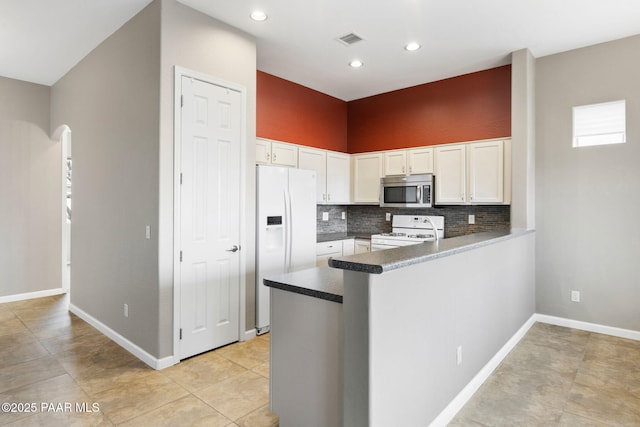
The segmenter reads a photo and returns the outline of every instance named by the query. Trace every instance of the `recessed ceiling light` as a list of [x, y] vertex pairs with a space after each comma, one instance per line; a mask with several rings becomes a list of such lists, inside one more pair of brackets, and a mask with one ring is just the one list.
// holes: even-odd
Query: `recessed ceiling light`
[[355, 59], [357, 60], [353, 60], [348, 64], [353, 68], [359, 68], [363, 66], [364, 65], [362, 61]]
[[264, 21], [268, 18], [267, 17], [266, 13], [260, 10], [254, 10], [251, 14], [251, 19], [253, 19], [255, 21]]
[[405, 50], [409, 51], [413, 51], [417, 50], [421, 47], [420, 44], [419, 44], [415, 42], [410, 42], [405, 46]]

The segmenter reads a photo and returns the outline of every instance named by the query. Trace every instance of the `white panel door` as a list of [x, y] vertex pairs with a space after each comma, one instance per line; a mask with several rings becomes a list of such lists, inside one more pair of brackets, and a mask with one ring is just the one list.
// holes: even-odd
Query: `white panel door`
[[182, 109], [181, 162], [182, 184], [180, 188], [180, 240], [181, 258], [179, 277], [180, 295], [180, 326], [181, 330], [180, 355], [181, 359], [239, 340], [239, 304], [240, 270], [239, 243], [241, 111], [242, 98], [240, 92], [194, 79], [182, 77], [183, 105]]

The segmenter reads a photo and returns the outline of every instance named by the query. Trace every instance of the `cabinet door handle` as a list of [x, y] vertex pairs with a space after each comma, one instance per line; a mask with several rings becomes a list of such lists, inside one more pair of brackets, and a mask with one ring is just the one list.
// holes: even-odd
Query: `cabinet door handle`
[[327, 194], [327, 201], [330, 201], [330, 194]]
[[273, 153], [273, 157], [272, 155], [273, 161], [276, 161], [276, 153]]
[[270, 158], [270, 153], [267, 153], [266, 155], [266, 159], [269, 160]]

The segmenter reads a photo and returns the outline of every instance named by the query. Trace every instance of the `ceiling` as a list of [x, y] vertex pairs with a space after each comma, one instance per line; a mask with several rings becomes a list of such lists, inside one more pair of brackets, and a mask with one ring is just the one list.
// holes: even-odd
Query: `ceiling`
[[[510, 63], [510, 52], [529, 47], [535, 58], [640, 33], [640, 2], [636, 0], [483, 0], [178, 0], [182, 3], [254, 35], [257, 40], [257, 62], [259, 70], [287, 79], [346, 101]], [[1, 0], [0, 8], [0, 75], [47, 85], [52, 85], [102, 41], [148, 4], [151, 0]], [[339, 43], [336, 38], [353, 32], [365, 39], [349, 47]], [[269, 15], [267, 21], [255, 22], [248, 17], [253, 8], [260, 8]], [[423, 47], [410, 53], [403, 48], [408, 41], [416, 41]], [[349, 61], [356, 58], [364, 62], [364, 67], [355, 69], [348, 66]]]

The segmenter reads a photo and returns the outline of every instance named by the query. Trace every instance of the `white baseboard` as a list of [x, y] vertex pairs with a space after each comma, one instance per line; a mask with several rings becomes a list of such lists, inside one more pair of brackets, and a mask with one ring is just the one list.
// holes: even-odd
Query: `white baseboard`
[[152, 368], [158, 370], [174, 365], [174, 360], [173, 356], [166, 357], [160, 359], [156, 358], [143, 349], [115, 331], [95, 318], [71, 303], [68, 309], [73, 313], [97, 329], [102, 333], [111, 339]]
[[535, 314], [535, 320], [539, 322], [576, 329], [608, 335], [640, 341], [640, 331], [626, 329], [608, 326], [570, 319], [541, 314]]
[[51, 296], [63, 294], [67, 293], [67, 289], [61, 288], [55, 288], [57, 289], [52, 289], [19, 294], [0, 297], [0, 303], [12, 302], [31, 299]]
[[240, 341], [247, 341], [256, 337], [257, 336], [257, 332], [255, 328], [253, 329], [251, 329], [244, 332], [244, 334], [241, 334]]
[[525, 335], [535, 322], [536, 314], [533, 314], [521, 327], [490, 360], [431, 423], [429, 427], [435, 427], [446, 426], [464, 406], [469, 400], [509, 353]]

